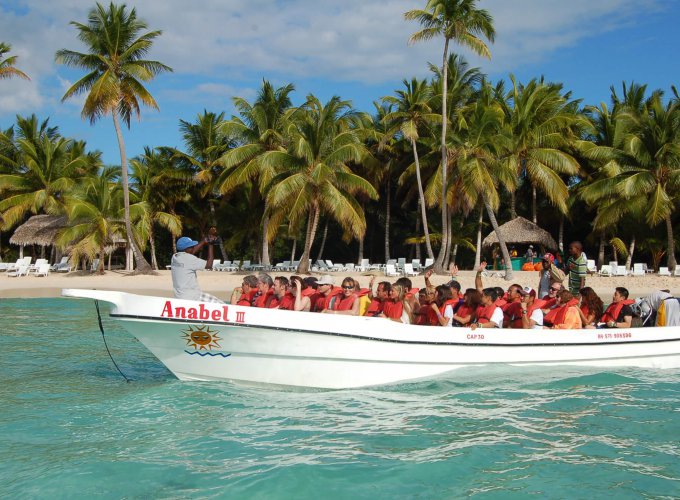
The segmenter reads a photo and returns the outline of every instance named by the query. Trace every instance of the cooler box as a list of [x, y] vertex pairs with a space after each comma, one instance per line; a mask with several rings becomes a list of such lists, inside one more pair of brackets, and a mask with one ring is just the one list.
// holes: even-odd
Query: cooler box
[[524, 262], [524, 258], [522, 257], [512, 257], [511, 260], [511, 264], [512, 270], [520, 271], [522, 266]]

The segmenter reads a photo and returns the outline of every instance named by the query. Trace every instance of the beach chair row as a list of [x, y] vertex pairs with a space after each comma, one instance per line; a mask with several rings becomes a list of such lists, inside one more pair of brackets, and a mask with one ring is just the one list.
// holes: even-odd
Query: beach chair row
[[[598, 271], [594, 260], [589, 260], [587, 265], [589, 273], [597, 274], [601, 276], [610, 277], [641, 276], [654, 273], [654, 270], [649, 268], [646, 263], [634, 263], [632, 269], [626, 269], [626, 265], [621, 265], [614, 261], [610, 261], [609, 264], [602, 265]], [[672, 271], [667, 267], [659, 267], [658, 276], [680, 276], [680, 266], [678, 266]]]
[[32, 257], [28, 257], [20, 258], [14, 264], [4, 263], [0, 263], [0, 271], [6, 272], [6, 277], [19, 277], [32, 275], [33, 276], [48, 276], [51, 267], [47, 259], [37, 259], [35, 263], [31, 265]]

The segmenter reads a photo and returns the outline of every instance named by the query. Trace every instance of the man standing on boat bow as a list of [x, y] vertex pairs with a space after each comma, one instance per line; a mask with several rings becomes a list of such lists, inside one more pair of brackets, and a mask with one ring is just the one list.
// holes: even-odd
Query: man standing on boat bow
[[[224, 303], [219, 299], [210, 294], [202, 292], [198, 284], [197, 270], [212, 269], [213, 261], [213, 244], [218, 241], [215, 227], [211, 229], [208, 236], [203, 239], [200, 243], [185, 236], [178, 239], [176, 244], [177, 252], [173, 256], [171, 262], [171, 272], [175, 297], [180, 299], [193, 300], [207, 302]], [[208, 248], [208, 260], [199, 259], [196, 255], [206, 244]]]

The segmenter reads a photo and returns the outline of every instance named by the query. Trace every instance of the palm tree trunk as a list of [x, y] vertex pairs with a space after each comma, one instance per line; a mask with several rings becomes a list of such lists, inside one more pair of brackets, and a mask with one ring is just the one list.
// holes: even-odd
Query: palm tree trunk
[[[422, 256], [421, 255], [421, 247], [420, 243], [416, 243], [415, 246], [415, 258], [420, 260]], [[420, 217], [416, 217], [416, 222], [415, 233], [416, 237], [419, 237], [420, 233], [420, 229], [421, 219]], [[420, 206], [421, 202], [422, 201], [418, 200], [418, 210], [420, 210]]]
[[390, 226], [391, 197], [391, 179], [388, 173], [387, 184], [386, 209], [385, 220], [385, 237], [384, 241], [385, 249], [385, 262], [388, 262], [390, 259], [390, 232], [389, 234]]
[[480, 211], [478, 223], [478, 227], [476, 245], [476, 249], [474, 269], [478, 269], [481, 263], [482, 234], [483, 229], [483, 225], [484, 205], [480, 205]]
[[532, 219], [534, 224], [537, 224], [537, 192], [536, 187], [532, 185]]
[[516, 195], [515, 191], [508, 190], [510, 197], [510, 216], [511, 220], [514, 220], [518, 215], [516, 209]]
[[121, 160], [121, 177], [123, 188], [124, 207], [126, 234], [126, 237], [132, 248], [135, 262], [137, 268], [136, 273], [145, 274], [149, 274], [153, 273], [151, 267], [144, 257], [132, 231], [130, 213], [129, 189], [127, 163], [125, 147], [117, 113], [114, 111], [112, 114], [116, 133], [118, 141], [119, 149]]
[[635, 248], [636, 243], [636, 239], [634, 235], [633, 234], [629, 247], [628, 256], [626, 260], [626, 270], [630, 270], [632, 266], [633, 256]]
[[149, 235], [149, 239], [151, 256], [151, 265], [154, 270], [158, 270], [158, 264], [156, 255], [155, 242], [155, 236], [153, 232], [153, 230], [151, 230]]
[[428, 257], [434, 259], [434, 255], [431, 244], [427, 219], [425, 199], [422, 184], [418, 152], [417, 151], [417, 145], [415, 139], [411, 139], [411, 145], [412, 145], [416, 168], [417, 185], [418, 189], [420, 203], [419, 204], [421, 212], [422, 221], [425, 240], [426, 249]]
[[110, 271], [111, 271], [111, 264], [113, 251], [112, 251], [108, 254], [107, 265], [107, 270]]
[[360, 265], [363, 259], [364, 251], [364, 244], [365, 236], [363, 236], [358, 241], [359, 245], [357, 261], [357, 264]]
[[489, 219], [499, 241], [499, 243], [503, 257], [506, 271], [505, 274], [505, 280], [508, 281], [512, 280], [513, 276], [511, 260], [507, 247], [502, 234], [501, 233], [493, 210], [490, 204], [484, 195], [482, 195], [483, 201], [486, 208]]
[[291, 253], [291, 263], [294, 262], [295, 258], [296, 249], [297, 243], [297, 239], [295, 238], [293, 238], [293, 243]]
[[560, 251], [560, 252], [564, 253], [564, 215], [560, 215], [560, 220], [558, 236], [558, 247]]
[[262, 237], [261, 264], [265, 266], [271, 266], [269, 251], [269, 243], [267, 235], [269, 225], [268, 204], [265, 197], [264, 213], [262, 223]]
[[97, 270], [96, 270], [98, 274], [103, 275], [105, 270], [104, 268], [105, 254], [105, 248], [103, 244], [100, 246], [99, 259]]
[[447, 223], [446, 249], [445, 258], [443, 262], [444, 269], [449, 269], [449, 265], [451, 253], [452, 235], [452, 211], [447, 207], [448, 216]]
[[305, 246], [297, 271], [300, 274], [305, 274], [309, 273], [310, 266], [310, 262], [309, 258], [312, 244], [313, 243], [319, 219], [319, 207], [313, 206], [310, 211], [307, 228]]
[[667, 253], [667, 264], [668, 268], [672, 271], [676, 268], [675, 249], [672, 222], [669, 214], [666, 218], [667, 236], [668, 240]]
[[447, 242], [445, 241], [447, 234], [448, 213], [446, 196], [447, 188], [448, 153], [446, 145], [447, 122], [448, 118], [447, 110], [448, 90], [448, 51], [450, 39], [446, 36], [443, 55], [442, 74], [442, 117], [441, 148], [441, 160], [442, 182], [441, 199], [442, 239], [440, 251], [434, 264], [434, 271], [438, 273], [443, 273], [443, 265], [446, 255]]
[[321, 260], [324, 252], [325, 246], [327, 240], [328, 228], [329, 220], [327, 219], [325, 223], [322, 239], [321, 244], [320, 246], [317, 260]]
[[600, 240], [598, 254], [598, 267], [602, 267], [603, 264], [604, 266], [605, 252], [605, 235], [604, 231], [600, 233]]
[[[216, 212], [214, 204], [214, 200], [209, 199], [209, 205], [211, 216], [211, 226], [217, 227]], [[223, 261], [226, 261], [228, 258], [227, 254], [221, 239], [219, 241], [219, 247]]]

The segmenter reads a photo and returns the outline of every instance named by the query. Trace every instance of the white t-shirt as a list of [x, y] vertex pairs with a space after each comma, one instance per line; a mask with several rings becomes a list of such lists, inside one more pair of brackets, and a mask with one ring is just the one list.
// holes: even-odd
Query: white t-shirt
[[496, 324], [498, 328], [502, 328], [503, 326], [503, 321], [504, 317], [502, 309], [500, 307], [496, 307], [492, 315], [491, 316], [490, 321]]
[[452, 324], [452, 319], [454, 314], [453, 309], [451, 305], [447, 305], [444, 310], [444, 312], [443, 317], [447, 318], [447, 322], [446, 326], [451, 326]]
[[178, 252], [173, 255], [171, 262], [171, 271], [174, 293], [177, 298], [191, 300], [199, 300], [201, 292], [197, 279], [197, 271], [205, 268], [207, 261], [185, 252]]
[[529, 318], [531, 320], [535, 321], [535, 325], [531, 328], [536, 329], [542, 329], [543, 327], [543, 313], [541, 309], [537, 308], [532, 313]]

